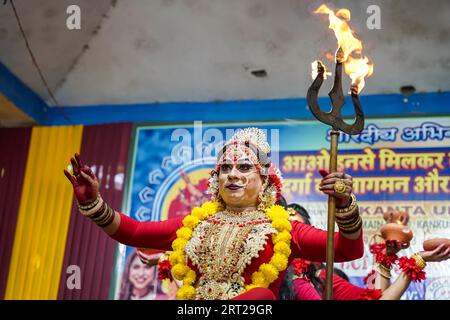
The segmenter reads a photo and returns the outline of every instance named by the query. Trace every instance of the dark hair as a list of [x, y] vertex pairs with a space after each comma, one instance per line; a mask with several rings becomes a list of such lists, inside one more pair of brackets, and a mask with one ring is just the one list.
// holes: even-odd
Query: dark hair
[[[293, 280], [294, 272], [291, 264], [287, 270], [283, 281], [280, 287], [279, 299], [286, 300], [295, 300], [295, 290], [293, 286]], [[312, 263], [310, 266], [306, 276], [314, 287], [317, 292], [322, 296], [325, 287], [324, 282], [320, 277], [316, 276], [316, 272], [320, 269], [324, 268], [324, 264], [316, 264]], [[294, 209], [296, 213], [302, 217], [304, 223], [311, 226], [310, 216], [306, 209], [302, 206], [296, 203], [291, 203], [285, 207]]]
[[278, 203], [278, 205], [283, 206], [286, 210], [288, 205], [286, 199], [282, 196], [280, 196]]
[[337, 268], [334, 268], [334, 273], [345, 280], [349, 282], [350, 282], [350, 280], [348, 276], [347, 276], [345, 272]]

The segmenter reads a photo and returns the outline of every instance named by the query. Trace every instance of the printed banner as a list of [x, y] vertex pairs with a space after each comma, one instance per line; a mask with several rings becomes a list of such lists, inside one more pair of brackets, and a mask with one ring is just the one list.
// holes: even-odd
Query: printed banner
[[[365, 256], [359, 260], [335, 265], [348, 275], [353, 283], [364, 287], [362, 280], [372, 268], [372, 258], [368, 246], [369, 241], [384, 222], [383, 213], [392, 210], [407, 211], [410, 216], [409, 226], [415, 235], [408, 248], [401, 251], [398, 255], [409, 255], [422, 249], [423, 240], [439, 237], [450, 238], [450, 117], [441, 118], [367, 119], [365, 128], [361, 134], [354, 136], [340, 133], [338, 166], [353, 176], [354, 192], [358, 200], [363, 221], [365, 249]], [[135, 219], [142, 221], [158, 221], [186, 215], [195, 206], [207, 201], [206, 187], [210, 172], [216, 159], [217, 150], [232, 136], [236, 129], [249, 126], [245, 124], [222, 124], [206, 125], [200, 122], [178, 127], [136, 127], [134, 146], [125, 212]], [[308, 210], [313, 226], [326, 229], [327, 197], [318, 190], [320, 180], [319, 169], [327, 168], [329, 163], [329, 127], [315, 121], [301, 122], [288, 121], [281, 123], [257, 123], [251, 124], [266, 132], [272, 151], [271, 159], [280, 168], [284, 178], [283, 194], [289, 203], [294, 202], [301, 204]], [[123, 299], [175, 299], [176, 283], [162, 282], [157, 280], [156, 259], [162, 253], [155, 253], [155, 263], [153, 269], [145, 279], [133, 275], [132, 260], [139, 261], [132, 248], [122, 246], [118, 264], [118, 273], [116, 297]], [[450, 261], [430, 262], [426, 268], [427, 280], [421, 284], [412, 284], [401, 299], [450, 299]], [[126, 287], [135, 294], [125, 296], [121, 290]], [[130, 289], [134, 283], [141, 289]], [[393, 280], [397, 276], [394, 269]], [[143, 282], [148, 284], [144, 290]]]

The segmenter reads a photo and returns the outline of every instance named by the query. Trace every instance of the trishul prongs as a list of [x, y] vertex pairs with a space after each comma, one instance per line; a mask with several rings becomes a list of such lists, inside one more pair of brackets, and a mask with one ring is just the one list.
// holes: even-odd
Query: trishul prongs
[[352, 90], [351, 96], [355, 112], [355, 118], [354, 123], [350, 125], [344, 122], [341, 112], [342, 108], [345, 104], [345, 99], [342, 87], [342, 62], [337, 61], [336, 65], [334, 83], [333, 87], [329, 93], [332, 104], [332, 109], [328, 112], [323, 112], [318, 103], [318, 94], [324, 79], [324, 74], [325, 68], [319, 60], [318, 63], [318, 75], [308, 90], [307, 95], [307, 102], [310, 109], [314, 116], [321, 122], [330, 125], [335, 130], [339, 130], [351, 135], [359, 134], [364, 129], [364, 117], [359, 97], [355, 90]]

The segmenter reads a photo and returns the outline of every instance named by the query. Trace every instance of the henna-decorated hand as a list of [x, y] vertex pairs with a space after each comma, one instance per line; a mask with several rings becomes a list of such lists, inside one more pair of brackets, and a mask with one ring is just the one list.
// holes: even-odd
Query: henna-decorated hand
[[443, 261], [449, 259], [450, 259], [450, 247], [449, 247], [444, 243], [443, 243], [435, 249], [431, 251], [422, 251], [418, 253], [426, 262], [436, 262]]
[[410, 244], [409, 242], [405, 243], [401, 243], [400, 241], [396, 240], [387, 240], [385, 241], [386, 249], [386, 254], [390, 255], [397, 254], [400, 250], [408, 248]]
[[[320, 184], [319, 190], [325, 194], [330, 195], [336, 198], [336, 206], [339, 208], [343, 208], [347, 207], [350, 203], [351, 196], [353, 189], [353, 182], [351, 176], [342, 172], [336, 172], [329, 174], [328, 170], [319, 170], [320, 174], [323, 178]], [[346, 185], [345, 192], [339, 193], [334, 190], [334, 183], [340, 180]]]
[[97, 197], [99, 193], [99, 183], [97, 178], [93, 172], [88, 166], [83, 164], [78, 153], [76, 153], [74, 157], [75, 158], [71, 158], [71, 162], [73, 169], [73, 175], [64, 169], [64, 173], [68, 179], [72, 184], [75, 196], [79, 204], [87, 204], [93, 202]]

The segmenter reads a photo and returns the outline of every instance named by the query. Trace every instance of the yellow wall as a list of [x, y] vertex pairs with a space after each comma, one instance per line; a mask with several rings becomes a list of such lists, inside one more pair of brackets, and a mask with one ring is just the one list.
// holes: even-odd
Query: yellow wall
[[21, 200], [7, 285], [5, 299], [57, 299], [60, 275], [64, 257], [65, 244], [71, 211], [73, 193], [71, 185], [64, 175], [63, 170], [70, 162], [70, 157], [80, 150], [83, 126], [66, 126], [62, 127], [33, 127], [26, 168]]

